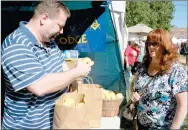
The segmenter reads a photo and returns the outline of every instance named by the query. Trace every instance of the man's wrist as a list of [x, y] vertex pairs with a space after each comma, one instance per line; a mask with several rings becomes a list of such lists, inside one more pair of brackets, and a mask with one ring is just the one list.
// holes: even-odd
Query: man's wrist
[[70, 70], [70, 72], [71, 70], [74, 77], [74, 79], [76, 79], [80, 77], [79, 72], [80, 71], [76, 68], [74, 68]]

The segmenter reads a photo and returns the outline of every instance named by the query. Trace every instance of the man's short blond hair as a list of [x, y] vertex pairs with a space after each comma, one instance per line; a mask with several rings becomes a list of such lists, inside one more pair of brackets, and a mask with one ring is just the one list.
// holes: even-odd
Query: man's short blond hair
[[60, 12], [61, 9], [67, 16], [68, 17], [70, 17], [71, 14], [69, 10], [64, 4], [65, 3], [55, 0], [43, 0], [45, 1], [41, 1], [36, 7], [34, 11], [34, 16], [40, 15], [44, 13], [48, 13], [49, 17], [53, 18], [53, 17], [57, 16]]

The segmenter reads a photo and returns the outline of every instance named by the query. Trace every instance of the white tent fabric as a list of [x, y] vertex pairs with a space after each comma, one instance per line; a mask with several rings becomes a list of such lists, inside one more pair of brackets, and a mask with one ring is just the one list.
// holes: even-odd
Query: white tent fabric
[[188, 39], [178, 39], [182, 42], [188, 42]]
[[129, 33], [128, 40], [129, 41], [146, 41], [147, 37], [147, 34], [143, 35], [140, 35], [136, 33]]
[[129, 32], [138, 33], [148, 33], [153, 30], [151, 29], [153, 28], [148, 27], [147, 25], [143, 24], [139, 23], [141, 24], [138, 24], [134, 26], [129, 27], [128, 30]]
[[180, 48], [181, 42], [181, 41], [175, 37], [172, 37], [172, 43], [179, 46]]
[[153, 30], [153, 29], [144, 24], [138, 24], [134, 26], [128, 28], [129, 34], [129, 39], [128, 37], [129, 41], [139, 40], [137, 41], [145, 41], [146, 39], [147, 34], [151, 31]]
[[117, 36], [119, 47], [121, 53], [121, 57], [122, 65], [124, 64], [124, 51], [127, 45], [124, 43], [127, 43], [128, 39], [128, 34], [126, 25], [124, 20], [125, 14], [126, 1], [112, 1], [109, 7], [111, 12], [112, 19], [115, 29]]

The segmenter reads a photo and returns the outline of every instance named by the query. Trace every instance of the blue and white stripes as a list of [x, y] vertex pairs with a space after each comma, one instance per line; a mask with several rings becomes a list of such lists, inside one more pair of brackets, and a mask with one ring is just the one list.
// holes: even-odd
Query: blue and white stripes
[[[61, 72], [62, 70], [63, 57], [61, 52], [55, 43], [48, 43], [51, 44], [47, 47], [45, 47], [40, 43], [39, 43], [29, 30], [25, 26], [26, 22], [20, 22], [20, 27], [8, 36], [4, 41], [2, 45], [2, 52], [1, 50], [2, 58], [2, 65], [5, 76], [4, 78], [6, 83], [5, 102], [5, 111], [2, 126], [3, 129], [51, 129], [52, 127], [53, 114], [55, 101], [64, 91], [63, 90], [58, 92], [42, 96], [43, 97], [38, 97], [25, 88], [39, 80], [45, 76], [49, 73]], [[45, 87], [43, 86], [37, 86], [40, 87]]]

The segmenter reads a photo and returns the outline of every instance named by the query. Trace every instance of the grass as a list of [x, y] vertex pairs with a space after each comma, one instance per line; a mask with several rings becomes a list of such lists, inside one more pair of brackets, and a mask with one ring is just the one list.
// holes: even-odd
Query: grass
[[184, 130], [188, 130], [188, 116], [187, 116], [184, 122], [183, 129]]

